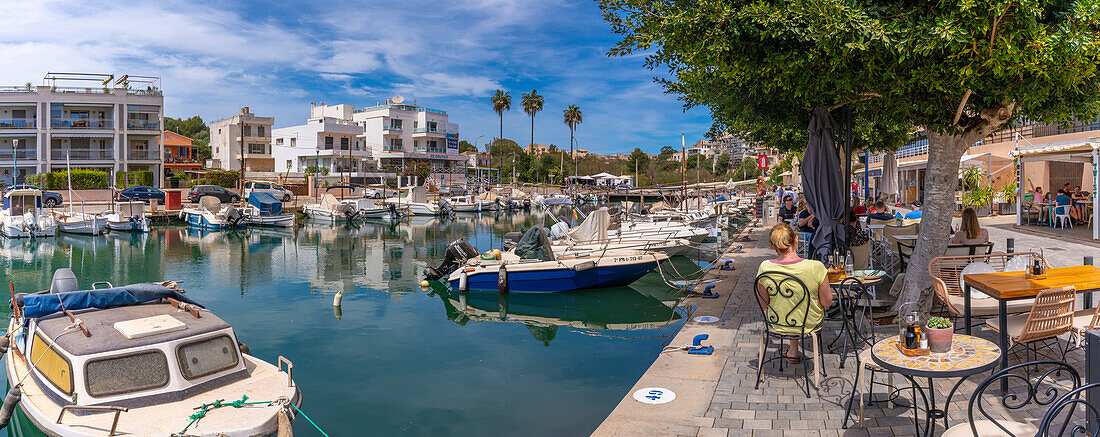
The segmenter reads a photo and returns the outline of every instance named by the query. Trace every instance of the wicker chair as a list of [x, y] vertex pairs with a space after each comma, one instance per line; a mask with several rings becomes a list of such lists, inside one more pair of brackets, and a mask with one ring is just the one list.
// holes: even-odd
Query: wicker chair
[[[955, 317], [964, 317], [964, 302], [963, 291], [960, 284], [959, 275], [964, 268], [971, 263], [980, 262], [988, 263], [998, 271], [1004, 271], [1005, 263], [1014, 257], [1021, 256], [1027, 256], [1033, 259], [1039, 259], [1049, 267], [1042, 255], [1034, 252], [1022, 252], [1010, 254], [1003, 253], [967, 256], [944, 256], [933, 259], [929, 265], [929, 273], [932, 279], [934, 292], [937, 298], [943, 305], [943, 309]], [[975, 299], [971, 298], [971, 315], [977, 317], [985, 317], [996, 316], [999, 312], [998, 302], [993, 299]], [[1032, 299], [1008, 301], [1006, 305], [1009, 314], [1015, 314], [1029, 311], [1033, 303]], [[962, 323], [956, 323], [956, 329], [963, 329]]]
[[[1070, 286], [1063, 287], [1043, 290], [1036, 295], [1031, 311], [1025, 314], [1012, 315], [1007, 318], [1007, 335], [1012, 345], [1007, 353], [1018, 345], [1025, 345], [1027, 351], [1037, 356], [1039, 342], [1053, 340], [1060, 350], [1060, 354], [1063, 359], [1066, 351], [1057, 340], [1058, 336], [1071, 332], [1073, 325], [1076, 287]], [[991, 319], [987, 321], [987, 326], [995, 331], [999, 331], [998, 323]], [[1027, 359], [1036, 359], [1031, 356]]]
[[1073, 331], [1074, 337], [1078, 346], [1082, 345], [1084, 337], [1085, 331], [1100, 329], [1100, 305], [1093, 309], [1086, 309], [1078, 310], [1074, 313], [1073, 322]]

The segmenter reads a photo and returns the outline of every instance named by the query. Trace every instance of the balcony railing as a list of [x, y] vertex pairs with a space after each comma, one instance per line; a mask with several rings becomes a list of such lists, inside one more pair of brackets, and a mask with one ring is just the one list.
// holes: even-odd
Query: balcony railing
[[441, 153], [446, 153], [446, 149], [437, 147], [415, 147], [414, 150], [416, 152]]
[[51, 159], [58, 160], [64, 160], [67, 158], [73, 160], [114, 160], [113, 150], [109, 149], [70, 149], [56, 148], [51, 151]]
[[0, 120], [0, 129], [32, 129], [36, 127], [36, 119], [10, 119], [8, 120]]
[[11, 161], [13, 158], [22, 160], [23, 159], [35, 159], [37, 155], [35, 148], [29, 148], [25, 149], [21, 147], [14, 152], [10, 149], [6, 150], [0, 149], [0, 161]]
[[128, 159], [137, 160], [160, 160], [160, 150], [140, 150], [130, 149], [127, 151]]
[[446, 130], [445, 129], [435, 128], [430, 128], [424, 127], [426, 128], [417, 128], [413, 129], [414, 133], [437, 133], [446, 134]]
[[13, 92], [22, 93], [33, 93], [37, 92], [34, 87], [20, 86], [0, 86], [0, 92], [4, 92], [9, 93]]
[[384, 146], [383, 150], [389, 152], [403, 152], [403, 147], [401, 146]]
[[398, 125], [390, 125], [386, 126], [383, 126], [383, 129], [386, 130], [400, 131], [402, 130], [402, 126]]
[[76, 129], [113, 129], [113, 120], [105, 119], [77, 118], [73, 118], [57, 118], [51, 119], [51, 127], [55, 128]]
[[155, 120], [144, 120], [132, 119], [127, 121], [127, 129], [144, 130], [160, 130], [160, 122]]
[[166, 163], [199, 163], [199, 161], [188, 157], [178, 157], [172, 156], [170, 157], [166, 157], [164, 161]]

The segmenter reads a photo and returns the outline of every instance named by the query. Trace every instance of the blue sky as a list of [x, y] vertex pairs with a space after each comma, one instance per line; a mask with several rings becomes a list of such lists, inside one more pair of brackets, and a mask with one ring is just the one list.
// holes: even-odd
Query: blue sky
[[397, 2], [165, 1], [88, 2], [80, 1], [0, 1], [0, 51], [8, 62], [0, 72], [0, 85], [39, 84], [47, 71], [154, 75], [162, 77], [166, 116], [200, 115], [207, 121], [233, 114], [243, 106], [250, 106], [255, 114], [276, 116], [276, 127], [304, 123], [311, 102], [373, 105], [397, 93], [424, 106], [447, 110], [452, 121], [459, 123], [463, 139], [497, 136], [499, 122], [487, 99], [497, 87], [511, 91], [513, 109], [504, 115], [504, 135], [526, 145], [530, 135], [530, 121], [522, 111], [520, 96], [535, 87], [546, 98], [545, 108], [535, 121], [535, 142], [568, 146], [569, 133], [560, 112], [572, 103], [584, 111], [584, 122], [577, 130], [578, 146], [600, 154], [627, 152], [638, 146], [654, 154], [663, 145], [677, 145], [684, 131], [690, 145], [709, 129], [709, 113], [699, 107], [684, 114], [681, 104], [650, 80], [657, 72], [643, 69], [641, 57], [609, 59], [604, 53], [617, 40], [602, 21], [596, 2], [583, 0], [414, 0]]

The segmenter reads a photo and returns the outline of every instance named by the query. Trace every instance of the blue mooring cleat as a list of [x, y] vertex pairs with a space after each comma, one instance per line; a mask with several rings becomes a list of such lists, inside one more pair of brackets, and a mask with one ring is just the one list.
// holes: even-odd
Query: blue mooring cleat
[[701, 342], [709, 338], [709, 334], [699, 334], [694, 337], [691, 348], [688, 351], [689, 354], [704, 355], [712, 355], [714, 348], [711, 346], [704, 346]]

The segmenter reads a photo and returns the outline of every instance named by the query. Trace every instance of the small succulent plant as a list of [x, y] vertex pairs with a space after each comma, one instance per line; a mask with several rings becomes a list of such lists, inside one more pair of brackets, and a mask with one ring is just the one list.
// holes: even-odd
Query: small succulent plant
[[930, 317], [927, 322], [927, 327], [931, 329], [944, 329], [953, 327], [953, 321], [947, 318], [943, 317]]

